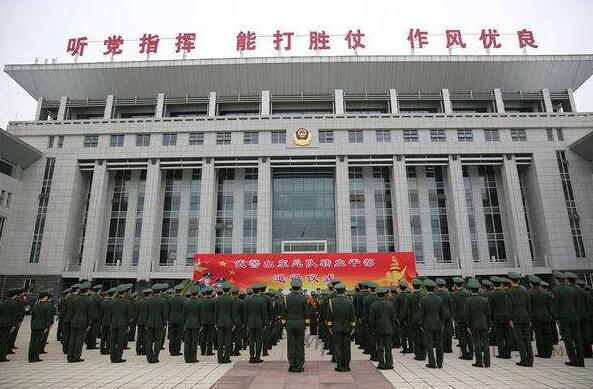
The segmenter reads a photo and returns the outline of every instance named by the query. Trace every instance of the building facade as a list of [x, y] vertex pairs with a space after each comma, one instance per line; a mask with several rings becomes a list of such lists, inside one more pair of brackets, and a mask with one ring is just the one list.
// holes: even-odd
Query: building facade
[[[593, 74], [593, 56], [427, 56], [276, 58], [35, 65], [7, 65], [4, 70], [39, 103], [35, 120], [9, 123], [8, 135], [40, 153], [32, 164], [18, 168], [18, 179], [0, 177], [3, 191], [7, 181], [18, 182], [9, 220], [4, 222], [0, 242], [0, 271], [6, 284], [60, 282], [64, 284], [80, 279], [115, 280], [168, 280], [192, 277], [194, 253], [415, 251], [418, 273], [429, 276], [488, 275], [517, 271], [545, 275], [555, 269], [574, 270], [589, 280], [593, 266], [593, 205], [592, 152], [584, 139], [593, 129], [593, 113], [577, 113], [572, 93]], [[5, 165], [15, 165], [1, 155]]]

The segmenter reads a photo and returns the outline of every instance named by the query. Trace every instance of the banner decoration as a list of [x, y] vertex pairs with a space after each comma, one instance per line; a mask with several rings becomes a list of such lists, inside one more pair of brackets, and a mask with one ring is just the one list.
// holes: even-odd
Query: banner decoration
[[244, 289], [256, 283], [263, 283], [274, 289], [289, 289], [291, 278], [302, 278], [304, 290], [327, 289], [327, 283], [335, 279], [341, 280], [348, 289], [353, 289], [356, 284], [362, 280], [373, 281], [383, 286], [397, 285], [403, 279], [409, 283], [417, 276], [414, 252], [378, 252], [374, 253], [276, 253], [230, 254], [194, 253], [194, 269], [193, 280], [202, 285], [219, 286], [222, 282], [227, 281]]

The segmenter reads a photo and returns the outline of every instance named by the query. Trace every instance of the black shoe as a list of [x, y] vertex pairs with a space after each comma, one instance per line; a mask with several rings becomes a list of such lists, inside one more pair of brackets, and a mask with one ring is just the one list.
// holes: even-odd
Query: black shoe
[[12, 350], [10, 350], [6, 353], [9, 354], [7, 355], [14, 354], [16, 353]]
[[126, 362], [126, 359], [120, 359], [120, 360], [113, 362], [116, 363], [121, 363]]
[[37, 362], [41, 362], [44, 360], [39, 359], [28, 361], [32, 363]]
[[433, 369], [437, 367], [435, 366], [430, 364], [426, 364], [427, 369], [428, 368], [432, 368]]
[[423, 361], [426, 359], [418, 357], [414, 357], [414, 360], [419, 361]]
[[0, 362], [7, 362], [11, 360], [5, 358], [4, 359], [0, 359]]
[[252, 358], [250, 358], [249, 361], [250, 364], [254, 364], [255, 362], [256, 361]]
[[481, 364], [474, 363], [473, 365], [472, 363], [472, 366], [477, 367], [485, 367]]
[[512, 358], [509, 356], [501, 355], [497, 355], [494, 357], [501, 359], [508, 359]]
[[204, 355], [208, 356], [213, 356], [216, 354], [212, 353], [208, 353]]
[[304, 372], [305, 369], [303, 368], [299, 368], [298, 367], [297, 372]]
[[260, 358], [257, 359], [256, 360], [255, 358], [254, 363], [258, 364], [259, 363], [263, 363], [264, 361]]
[[338, 372], [344, 372], [344, 369], [336, 367], [334, 370]]
[[290, 372], [294, 373], [298, 371], [298, 370], [297, 368], [289, 367], [288, 370], [288, 372]]
[[528, 366], [520, 362], [516, 362], [517, 367], [518, 366], [525, 367]]
[[269, 353], [267, 352], [263, 353], [262, 352], [262, 356], [269, 356]]
[[352, 370], [348, 367], [347, 367], [342, 370], [345, 372], [349, 372]]

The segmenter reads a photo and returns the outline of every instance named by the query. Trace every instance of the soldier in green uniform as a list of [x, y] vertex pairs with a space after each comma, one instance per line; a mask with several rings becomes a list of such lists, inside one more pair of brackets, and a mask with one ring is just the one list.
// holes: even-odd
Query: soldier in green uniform
[[336, 371], [341, 372], [346, 372], [350, 371], [349, 365], [351, 358], [351, 352], [350, 345], [352, 333], [356, 325], [353, 302], [348, 299], [345, 295], [346, 286], [342, 283], [335, 284], [336, 295], [328, 303], [328, 312], [327, 323], [329, 330], [333, 337], [334, 350], [334, 354], [337, 364]]
[[239, 298], [239, 293], [240, 291], [238, 287], [234, 286], [231, 289], [231, 293], [233, 297], [233, 312], [234, 324], [232, 336], [232, 345], [231, 356], [240, 356], [240, 351], [242, 348], [242, 344], [244, 336], [245, 328], [245, 301]]
[[473, 360], [472, 356], [474, 352], [473, 347], [473, 342], [469, 333], [468, 320], [465, 310], [465, 300], [471, 295], [463, 286], [463, 279], [458, 277], [454, 277], [453, 281], [455, 285], [455, 290], [452, 296], [452, 312], [455, 319], [455, 327], [459, 343], [461, 354], [458, 358], [466, 360]]
[[29, 362], [38, 362], [42, 361], [39, 357], [43, 345], [44, 337], [44, 332], [49, 331], [53, 318], [48, 315], [49, 312], [46, 308], [45, 304], [49, 296], [44, 292], [39, 294], [37, 303], [33, 306], [31, 314], [31, 335], [29, 344], [28, 357]]
[[443, 300], [444, 312], [444, 321], [442, 337], [443, 341], [443, 353], [452, 353], [453, 324], [452, 319], [451, 310], [452, 300], [451, 295], [446, 285], [446, 281], [441, 278], [436, 278], [437, 289], [435, 293], [439, 297]]
[[161, 348], [163, 330], [166, 325], [168, 318], [168, 306], [161, 294], [166, 287], [162, 284], [156, 284], [151, 288], [154, 290], [154, 294], [146, 299], [146, 317], [145, 344], [145, 351], [148, 364], [149, 363], [158, 363], [160, 359], [158, 359]]
[[427, 294], [422, 297], [419, 302], [419, 318], [428, 356], [428, 363], [425, 367], [432, 368], [442, 368], [443, 360], [443, 348], [442, 331], [445, 324], [445, 309], [443, 299], [434, 293], [437, 285], [434, 281], [428, 279], [423, 283], [426, 288]]
[[126, 296], [126, 292], [132, 287], [128, 284], [123, 284], [117, 288], [117, 295], [113, 300], [111, 304], [110, 342], [111, 348], [110, 358], [112, 363], [121, 363], [127, 361], [121, 357], [123, 357], [123, 352], [127, 339], [127, 329], [131, 322], [132, 318], [131, 303]]
[[531, 342], [530, 322], [531, 312], [531, 306], [529, 297], [526, 288], [519, 284], [521, 277], [518, 273], [511, 272], [506, 276], [512, 281], [512, 287], [508, 292], [510, 304], [510, 324], [513, 330], [520, 355], [520, 361], [516, 363], [518, 366], [529, 367], [533, 367], [533, 354]]
[[567, 285], [574, 289], [577, 293], [577, 312], [579, 319], [580, 336], [584, 359], [593, 357], [593, 351], [591, 345], [591, 339], [589, 317], [588, 301], [587, 292], [582, 287], [577, 284], [578, 277], [573, 272], [566, 272], [565, 274], [567, 278]]
[[138, 316], [138, 303], [141, 298], [139, 291], [135, 291], [129, 296], [129, 300], [131, 304], [131, 308], [132, 316], [131, 321], [129, 327], [127, 341], [135, 341], [136, 337], [136, 331]]
[[552, 297], [540, 287], [541, 280], [536, 275], [529, 275], [528, 280], [530, 284], [530, 288], [527, 292], [530, 300], [531, 308], [531, 325], [535, 334], [536, 348], [537, 352], [536, 356], [540, 358], [550, 358], [553, 352], [551, 327], [552, 311]]
[[510, 305], [507, 292], [503, 288], [503, 278], [496, 276], [489, 278], [493, 284], [493, 291], [491, 292], [488, 300], [491, 312], [492, 327], [494, 332], [498, 351], [497, 358], [506, 359], [511, 359], [511, 354], [509, 316], [509, 309]]
[[48, 342], [48, 338], [50, 330], [54, 323], [54, 319], [55, 311], [53, 296], [51, 290], [47, 290], [43, 292], [46, 298], [42, 305], [43, 305], [44, 313], [48, 319], [49, 323], [47, 329], [43, 333], [43, 338], [40, 349], [40, 354], [47, 354], [45, 347]]
[[470, 279], [467, 285], [471, 292], [471, 296], [465, 300], [465, 310], [467, 314], [470, 331], [473, 340], [475, 353], [475, 360], [474, 367], [490, 367], [489, 337], [490, 321], [490, 310], [488, 300], [485, 296], [479, 294], [480, 284], [476, 279]]
[[365, 329], [367, 332], [365, 339], [364, 351], [363, 354], [370, 354], [370, 361], [378, 361], [377, 348], [377, 338], [373, 336], [373, 328], [371, 325], [370, 317], [371, 315], [371, 308], [373, 304], [377, 301], [378, 297], [376, 293], [376, 289], [378, 286], [376, 283], [371, 281], [366, 284], [369, 286], [369, 292], [363, 301], [363, 323], [365, 323]]
[[113, 296], [116, 288], [111, 288], [106, 291], [105, 295], [100, 307], [101, 311], [101, 330], [100, 353], [103, 355], [110, 355], [111, 351], [110, 336], [110, 331], [112, 312], [111, 305], [113, 300]]
[[63, 307], [62, 334], [61, 338], [63, 354], [67, 354], [70, 338], [70, 323], [72, 316], [72, 302], [78, 291], [79, 284], [75, 284], [70, 287], [70, 291], [63, 301]]
[[553, 274], [556, 280], [557, 286], [552, 289], [553, 297], [553, 312], [554, 318], [558, 321], [560, 328], [560, 333], [564, 342], [569, 361], [564, 363], [569, 366], [584, 367], [584, 362], [582, 346], [580, 335], [578, 311], [578, 292], [566, 284], [566, 275], [561, 272], [554, 272]]
[[304, 348], [304, 337], [306, 324], [308, 324], [307, 309], [307, 299], [301, 292], [302, 284], [302, 280], [294, 277], [291, 281], [291, 291], [288, 295], [284, 296], [284, 312], [282, 322], [286, 324], [287, 340], [287, 353], [289, 364], [288, 372], [303, 372], [305, 359]]
[[183, 311], [184, 299], [181, 294], [184, 288], [182, 284], [177, 284], [174, 289], [174, 295], [169, 298], [167, 302], [169, 311], [168, 315], [169, 327], [169, 351], [171, 356], [176, 356], [181, 355], [181, 347], [183, 323]]
[[401, 348], [401, 343], [400, 328], [398, 324], [398, 316], [399, 310], [397, 296], [398, 291], [397, 287], [392, 285], [388, 289], [388, 299], [392, 302], [394, 310], [396, 316], [392, 326], [394, 330], [392, 338], [392, 348]]
[[13, 355], [14, 351], [13, 350], [18, 348], [15, 345], [15, 344], [18, 333], [24, 319], [25, 315], [25, 309], [26, 305], [25, 296], [25, 289], [20, 287], [17, 291], [17, 295], [14, 299], [15, 308], [16, 312], [16, 324], [11, 330], [9, 342], [9, 349], [8, 353]]
[[186, 363], [193, 363], [198, 362], [197, 357], [197, 347], [199, 339], [199, 333], [201, 325], [200, 318], [200, 300], [198, 299], [199, 291], [199, 287], [195, 284], [191, 289], [191, 298], [184, 302], [183, 308], [184, 330], [184, 359]]
[[61, 342], [63, 338], [62, 336], [63, 332], [64, 307], [64, 299], [68, 296], [70, 292], [70, 288], [68, 288], [63, 291], [63, 293], [61, 297], [58, 301], [58, 325], [56, 334], [57, 340]]
[[6, 357], [9, 350], [9, 342], [11, 330], [16, 324], [17, 320], [16, 309], [14, 300], [18, 294], [16, 289], [10, 289], [8, 292], [8, 299], [3, 300], [0, 304], [0, 362], [5, 362], [9, 361]]
[[407, 302], [408, 304], [407, 310], [409, 313], [409, 320], [412, 338], [414, 345], [414, 360], [423, 361], [426, 359], [426, 343], [421, 329], [420, 314], [420, 308], [419, 304], [423, 294], [421, 290], [422, 282], [418, 279], [413, 279], [412, 286], [414, 290]]
[[399, 353], [405, 354], [413, 352], [413, 342], [409, 325], [409, 313], [408, 309], [409, 305], [408, 300], [411, 296], [410, 290], [406, 281], [401, 279], [398, 286], [399, 292], [396, 298], [397, 302], [398, 311], [396, 314], [397, 320], [400, 330], [400, 334], [401, 338], [400, 342], [402, 350]]
[[86, 332], [89, 328], [90, 320], [90, 298], [86, 295], [91, 283], [85, 282], [79, 285], [78, 292], [72, 299], [72, 308], [70, 312], [70, 338], [68, 344], [67, 362], [72, 363], [85, 361], [81, 357]]
[[260, 284], [256, 284], [251, 287], [252, 292], [252, 296], [247, 298], [245, 306], [246, 314], [246, 325], [248, 332], [249, 349], [250, 357], [249, 363], [259, 363], [263, 362], [260, 357], [261, 355], [263, 344], [263, 330], [268, 320], [268, 313], [266, 303], [259, 294]]
[[[364, 330], [364, 300], [369, 292], [368, 285], [366, 281], [362, 281], [358, 283], [359, 287], [359, 291], [354, 295], [353, 301], [357, 323], [355, 331], [355, 342], [359, 345], [359, 349], [363, 349], [366, 342], [366, 337], [367, 335]], [[319, 311], [319, 306], [320, 302], [318, 299], [318, 313]], [[320, 318], [320, 324], [322, 324], [321, 316]]]
[[94, 285], [90, 290], [89, 298], [90, 300], [90, 328], [87, 332], [85, 341], [87, 350], [96, 349], [97, 347], [97, 338], [101, 324], [100, 321], [100, 309], [102, 298], [99, 293], [102, 288], [102, 285]]
[[137, 306], [137, 329], [136, 352], [137, 355], [145, 355], [146, 330], [147, 312], [147, 306], [146, 302], [148, 297], [152, 294], [153, 290], [151, 288], [147, 288], [142, 291], [143, 296], [138, 299]]
[[395, 311], [392, 302], [388, 300], [385, 296], [387, 292], [387, 288], [383, 287], [376, 287], [377, 298], [372, 302], [369, 313], [369, 327], [371, 330], [371, 337], [375, 339], [377, 351], [378, 369], [385, 370], [393, 369], [393, 358], [391, 345], [392, 343], [391, 338], [393, 335], [393, 323], [395, 319]]
[[215, 309], [213, 296], [212, 298], [213, 289], [208, 286], [202, 290], [202, 295], [200, 307], [201, 328], [200, 337], [200, 345], [201, 355], [215, 355], [212, 351], [214, 339]]
[[310, 335], [318, 335], [318, 318], [317, 309], [318, 293], [313, 290], [310, 295], [309, 303], [310, 315]]
[[217, 357], [218, 363], [223, 364], [230, 363], [230, 359], [232, 343], [232, 334], [235, 321], [233, 308], [234, 300], [230, 294], [231, 284], [225, 281], [222, 285], [223, 294], [215, 299], [214, 304], [214, 321], [218, 337]]

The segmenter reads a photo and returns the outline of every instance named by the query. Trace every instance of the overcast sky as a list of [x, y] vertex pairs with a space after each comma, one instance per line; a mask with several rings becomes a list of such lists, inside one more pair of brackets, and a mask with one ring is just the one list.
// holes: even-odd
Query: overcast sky
[[[365, 35], [363, 42], [367, 47], [358, 54], [410, 54], [407, 38], [409, 28], [420, 28], [429, 32], [429, 46], [414, 54], [446, 54], [443, 30], [453, 28], [462, 30], [467, 49], [453, 51], [453, 54], [486, 54], [478, 38], [481, 28], [496, 28], [501, 34], [502, 49], [493, 50], [492, 54], [524, 54], [517, 44], [516, 31], [525, 28], [534, 32], [538, 49], [529, 49], [528, 54], [593, 54], [593, 0], [390, 0], [386, 1], [360, 0], [294, 0], [290, 1], [172, 0], [84, 0], [0, 0], [0, 64], [34, 63], [36, 56], [40, 60], [56, 58], [58, 62], [73, 62], [73, 58], [65, 52], [69, 37], [87, 36], [90, 42], [79, 62], [109, 61], [109, 57], [103, 55], [103, 41], [109, 35], [118, 34], [124, 38], [123, 53], [114, 60], [146, 60], [138, 51], [138, 39], [144, 33], [160, 34], [161, 39], [158, 55], [153, 55], [151, 59], [181, 58], [174, 51], [174, 37], [181, 32], [197, 33], [196, 48], [187, 58], [237, 57], [236, 36], [239, 31], [254, 31], [258, 34], [257, 49], [244, 55], [251, 57], [276, 55], [270, 35], [278, 30], [295, 32], [292, 55], [311, 55], [308, 49], [308, 33], [313, 30], [324, 30], [331, 35], [331, 49], [322, 55], [344, 55], [348, 53], [343, 36], [351, 29], [360, 29]], [[13, 120], [33, 120], [36, 102], [2, 71], [0, 78], [0, 128], [6, 128], [7, 122]], [[579, 111], [593, 111], [593, 80], [589, 79], [575, 94]]]

